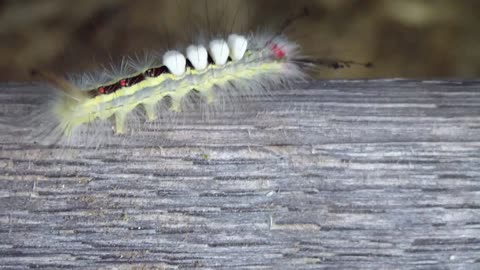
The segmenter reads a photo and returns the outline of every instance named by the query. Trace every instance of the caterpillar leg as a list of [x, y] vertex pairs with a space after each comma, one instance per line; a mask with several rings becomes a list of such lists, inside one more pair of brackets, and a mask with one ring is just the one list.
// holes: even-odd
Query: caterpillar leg
[[171, 111], [176, 112], [181, 112], [182, 110], [181, 106], [182, 98], [179, 96], [171, 96], [171, 108], [170, 106]]
[[157, 118], [156, 109], [155, 111], [156, 104], [151, 104], [147, 103], [145, 104], [144, 102], [143, 106], [146, 112], [146, 114], [148, 121], [155, 121]]
[[118, 134], [123, 134], [125, 133], [125, 129], [126, 123], [127, 113], [123, 112], [119, 112], [115, 113], [115, 133]]

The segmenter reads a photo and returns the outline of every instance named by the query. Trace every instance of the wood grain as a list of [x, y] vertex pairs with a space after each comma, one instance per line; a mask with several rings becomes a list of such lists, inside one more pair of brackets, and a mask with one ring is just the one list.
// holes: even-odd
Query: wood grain
[[0, 268], [19, 269], [39, 268], [126, 269], [480, 269], [480, 82], [379, 80], [375, 81], [319, 81], [297, 86], [295, 90], [273, 92], [272, 97], [258, 97], [248, 101], [248, 109], [222, 113], [205, 119], [194, 113], [186, 114], [181, 123], [138, 134], [120, 144], [116, 141], [101, 149], [45, 147], [26, 141], [22, 130], [5, 124], [24, 115], [38, 99], [38, 87], [10, 84], [0, 86]]

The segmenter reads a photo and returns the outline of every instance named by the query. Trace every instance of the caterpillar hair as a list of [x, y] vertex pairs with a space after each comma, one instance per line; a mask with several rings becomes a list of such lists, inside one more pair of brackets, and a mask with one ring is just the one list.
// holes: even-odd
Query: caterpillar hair
[[[177, 113], [202, 103], [215, 111], [221, 103], [235, 104], [238, 98], [267, 93], [270, 89], [287, 87], [291, 83], [308, 78], [308, 71], [323, 66], [334, 68], [341, 68], [360, 63], [349, 61], [339, 61], [313, 58], [303, 55], [298, 44], [286, 37], [285, 30], [297, 20], [308, 15], [307, 9], [303, 9], [300, 13], [286, 20], [279, 31], [269, 33], [265, 31], [249, 32], [242, 34], [235, 32], [191, 44], [182, 49], [168, 50], [160, 54], [147, 54], [141, 62], [130, 57], [123, 61], [119, 72], [101, 72], [95, 75], [88, 74], [68, 79], [64, 79], [47, 72], [35, 70], [32, 74], [47, 82], [53, 90], [53, 95], [48, 96], [41, 113], [35, 112], [33, 119], [34, 140], [49, 144], [66, 140], [68, 144], [83, 143], [101, 145], [111, 136], [120, 135], [128, 136], [145, 128], [155, 128], [168, 113]], [[371, 64], [360, 64], [366, 66]]]

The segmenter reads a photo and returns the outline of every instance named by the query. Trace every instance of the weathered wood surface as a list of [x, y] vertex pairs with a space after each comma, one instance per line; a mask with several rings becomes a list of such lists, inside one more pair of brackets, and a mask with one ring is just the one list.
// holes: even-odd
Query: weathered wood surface
[[[92, 268], [148, 269], [152, 268], [293, 269], [480, 269], [480, 82], [424, 82], [392, 81], [345, 81], [317, 82], [297, 90], [275, 92], [270, 99], [260, 98], [253, 102], [257, 110], [222, 114], [206, 121], [193, 116], [180, 125], [161, 129], [152, 140], [149, 133], [116, 148], [63, 150], [43, 147], [26, 142], [18, 130], [1, 125], [0, 181], [0, 267], [16, 269], [37, 268]], [[35, 97], [31, 87], [5, 84], [0, 91], [0, 122], [21, 116]]]

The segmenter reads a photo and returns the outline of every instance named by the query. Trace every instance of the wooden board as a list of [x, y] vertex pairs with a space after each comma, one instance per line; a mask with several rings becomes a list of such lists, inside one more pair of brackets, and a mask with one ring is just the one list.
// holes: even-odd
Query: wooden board
[[322, 269], [480, 269], [480, 82], [380, 80], [376, 81], [320, 81], [298, 86], [292, 91], [274, 91], [271, 97], [259, 97], [249, 101], [248, 109], [218, 114], [205, 120], [194, 114], [184, 117], [179, 124], [171, 125], [98, 150], [81, 148], [66, 149], [38, 146], [27, 141], [20, 130], [7, 126], [5, 122], [20, 118], [39, 97], [36, 87], [12, 84], [0, 86], [0, 268], [23, 269], [33, 268], [184, 269]]

